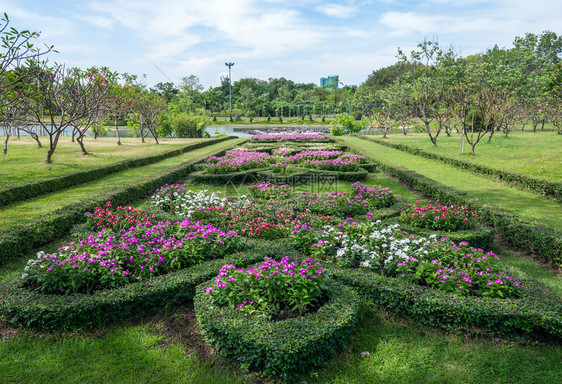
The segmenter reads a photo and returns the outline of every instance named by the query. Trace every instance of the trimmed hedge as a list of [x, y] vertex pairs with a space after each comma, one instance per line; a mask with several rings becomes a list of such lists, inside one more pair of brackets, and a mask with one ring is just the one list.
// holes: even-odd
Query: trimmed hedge
[[263, 260], [265, 256], [275, 257], [280, 246], [278, 241], [274, 245], [267, 242], [261, 243], [246, 241], [250, 249], [222, 259], [211, 260], [183, 270], [155, 277], [146, 281], [134, 283], [119, 288], [100, 291], [90, 294], [81, 294], [63, 295], [35, 293], [21, 286], [21, 278], [17, 276], [0, 284], [0, 317], [5, 321], [14, 325], [28, 327], [36, 330], [49, 332], [78, 329], [87, 329], [106, 326], [125, 320], [155, 313], [164, 308], [169, 308], [193, 299], [196, 286], [218, 274], [224, 264], [235, 264], [241, 266], [246, 266]]
[[84, 200], [78, 203], [65, 206], [39, 218], [30, 223], [16, 226], [0, 232], [0, 265], [9, 257], [23, 255], [31, 250], [54, 240], [69, 232], [74, 225], [85, 221], [85, 212], [93, 212], [96, 206], [101, 206], [107, 201], [111, 201], [115, 206], [128, 204], [141, 199], [150, 194], [163, 185], [173, 183], [186, 176], [193, 171], [194, 164], [202, 159], [193, 159], [184, 163], [158, 173], [147, 178], [100, 194], [93, 198]]
[[447, 292], [406, 282], [395, 278], [382, 276], [365, 270], [334, 269], [331, 275], [336, 279], [358, 290], [358, 292], [370, 298], [378, 305], [394, 312], [408, 316], [426, 325], [447, 329], [462, 329], [466, 328], [486, 330], [499, 335], [523, 335], [540, 339], [562, 340], [562, 302], [560, 297], [547, 287], [515, 271], [510, 271], [511, 276], [521, 283], [522, 297], [515, 299], [501, 299], [454, 295]]
[[407, 225], [403, 223], [399, 222], [401, 229], [409, 233], [416, 234], [426, 237], [432, 234], [436, 234], [438, 239], [444, 237], [457, 243], [464, 241], [468, 242], [470, 246], [483, 249], [487, 249], [494, 240], [494, 230], [483, 226], [477, 226], [473, 229], [450, 232], [439, 231]]
[[76, 172], [56, 177], [49, 178], [27, 183], [19, 184], [0, 189], [0, 207], [19, 202], [44, 194], [61, 190], [72, 186], [99, 179], [113, 173], [154, 163], [164, 159], [180, 155], [180, 154], [231, 139], [233, 137], [223, 137], [225, 138], [213, 139], [188, 145], [182, 148], [157, 155], [125, 160], [120, 162], [84, 171]]
[[[391, 165], [378, 160], [372, 159], [378, 168], [395, 177], [403, 183], [427, 197], [448, 205], [464, 205], [473, 211], [477, 211], [482, 222], [496, 229], [497, 233], [503, 237], [510, 245], [524, 250], [557, 267], [562, 267], [562, 231], [534, 222], [523, 219], [500, 208], [483, 204], [479, 200], [403, 167]], [[362, 151], [358, 147], [356, 151]]]
[[214, 307], [210, 302], [209, 296], [204, 291], [212, 282], [207, 282], [198, 286], [194, 302], [197, 317], [207, 341], [219, 350], [223, 355], [234, 358], [245, 369], [257, 372], [265, 376], [280, 378], [286, 381], [296, 379], [301, 375], [309, 373], [321, 366], [340, 349], [355, 327], [360, 304], [359, 295], [351, 289], [328, 278], [326, 282], [329, 301], [315, 312], [296, 318], [276, 322], [267, 320], [242, 317], [240, 311]]
[[517, 187], [525, 188], [538, 193], [542, 195], [551, 197], [559, 201], [562, 200], [562, 183], [558, 182], [540, 179], [523, 174], [518, 172], [495, 168], [487, 166], [434, 153], [418, 148], [409, 146], [402, 144], [392, 143], [382, 140], [374, 138], [363, 138], [366, 140], [415, 155], [434, 160], [436, 160], [483, 175], [491, 177]]
[[308, 176], [316, 177], [320, 179], [324, 176], [334, 177], [341, 181], [358, 181], [363, 180], [368, 176], [368, 172], [361, 167], [358, 171], [350, 172], [330, 171], [320, 170], [309, 168], [298, 168], [297, 172], [290, 174], [274, 173], [267, 170], [270, 168], [256, 168], [249, 170], [224, 174], [208, 174], [203, 171], [194, 172], [190, 174], [190, 179], [197, 183], [216, 185], [224, 185], [229, 183], [252, 182], [256, 182], [260, 180], [267, 180], [271, 178], [278, 180], [285, 179], [287, 183], [291, 183], [295, 177]]

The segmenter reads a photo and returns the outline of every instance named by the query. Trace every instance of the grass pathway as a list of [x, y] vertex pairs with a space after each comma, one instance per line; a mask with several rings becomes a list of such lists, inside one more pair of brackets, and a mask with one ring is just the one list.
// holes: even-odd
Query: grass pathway
[[532, 219], [555, 228], [560, 226], [562, 215], [562, 205], [529, 192], [514, 189], [501, 183], [494, 181], [437, 161], [427, 159], [384, 146], [355, 137], [343, 137], [345, 141], [351, 145], [358, 147], [371, 157], [377, 160], [394, 165], [402, 166], [457, 190], [462, 191], [488, 205], [501, 207], [524, 218]]
[[223, 142], [211, 145], [201, 148], [152, 164], [116, 173], [95, 181], [83, 184], [60, 191], [45, 195], [0, 209], [0, 229], [5, 229], [22, 223], [29, 222], [35, 218], [49, 213], [63, 206], [75, 203], [93, 196], [103, 191], [104, 192], [150, 176], [193, 159], [203, 157], [211, 152], [223, 149], [240, 141], [241, 140], [228, 140]]

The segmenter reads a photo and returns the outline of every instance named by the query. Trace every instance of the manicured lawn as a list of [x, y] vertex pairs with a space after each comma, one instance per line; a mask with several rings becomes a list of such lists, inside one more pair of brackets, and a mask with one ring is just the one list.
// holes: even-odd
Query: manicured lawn
[[196, 158], [203, 157], [210, 152], [219, 150], [232, 145], [237, 142], [234, 140], [229, 140], [194, 150], [159, 162], [113, 174], [99, 180], [77, 186], [12, 205], [0, 209], [0, 230], [19, 224], [30, 221], [37, 217], [53, 211], [59, 208], [63, 205], [72, 204], [96, 195], [102, 191], [107, 191], [150, 176], [159, 172]]
[[430, 160], [355, 137], [343, 137], [346, 142], [361, 149], [372, 158], [391, 164], [405, 167], [429, 178], [468, 194], [479, 199], [484, 203], [493, 206], [498, 206], [526, 218], [535, 220], [547, 225], [558, 227], [562, 216], [562, 208], [560, 204], [532, 193], [514, 189], [504, 184], [485, 178], [438, 161]]
[[44, 147], [39, 149], [32, 138], [22, 136], [21, 138], [10, 137], [7, 155], [0, 154], [0, 188], [6, 185], [17, 184], [89, 169], [118, 162], [129, 158], [150, 156], [180, 148], [192, 143], [198, 142], [204, 139], [162, 139], [158, 145], [152, 139], [143, 144], [139, 138], [121, 138], [122, 146], [117, 146], [115, 138], [85, 138], [85, 145], [90, 154], [86, 156], [82, 155], [79, 145], [71, 142], [70, 137], [61, 137], [51, 164], [44, 164], [48, 143], [48, 138], [40, 137]]
[[[548, 130], [533, 132], [520, 130], [511, 132], [506, 138], [500, 131], [494, 135], [490, 143], [486, 137], [476, 147], [474, 156], [470, 152], [470, 145], [465, 142], [465, 152], [461, 154], [461, 134], [454, 133], [448, 138], [444, 133], [438, 137], [438, 146], [434, 147], [425, 133], [410, 133], [406, 136], [399, 134], [392, 134], [385, 139], [392, 143], [398, 143], [420, 148], [428, 151], [497, 168], [520, 172], [530, 176], [558, 181], [562, 181], [562, 135], [558, 135], [556, 131]], [[380, 135], [375, 137], [379, 139], [384, 139]]]

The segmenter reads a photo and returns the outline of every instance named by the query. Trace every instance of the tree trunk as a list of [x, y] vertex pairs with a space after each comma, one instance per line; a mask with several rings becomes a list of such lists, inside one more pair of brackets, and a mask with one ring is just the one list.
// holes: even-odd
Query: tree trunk
[[542, 121], [542, 124], [541, 129], [544, 130], [545, 120], [544, 118]]
[[121, 145], [120, 136], [118, 128], [118, 120], [116, 115], [114, 119], [114, 120], [116, 135], [117, 141], [117, 145]]
[[51, 162], [52, 155], [53, 155], [56, 149], [57, 143], [58, 145], [58, 140], [60, 136], [61, 131], [58, 131], [55, 136], [54, 141], [51, 136], [51, 138], [48, 151], [46, 156], [45, 161], [46, 164], [50, 164]]
[[10, 135], [10, 132], [7, 128], [6, 131], [6, 138], [4, 142], [3, 152], [5, 156], [7, 153], [7, 146]]
[[71, 142], [73, 142], [74, 144], [75, 140], [75, 135], [77, 131], [76, 127], [73, 127], [72, 133], [72, 137]]
[[38, 148], [42, 148], [42, 144], [41, 143], [38, 135], [34, 132], [30, 132], [30, 136], [37, 142]]
[[88, 153], [83, 143], [83, 135], [79, 135], [76, 139], [80, 146], [82, 151], [83, 155], [88, 155]]

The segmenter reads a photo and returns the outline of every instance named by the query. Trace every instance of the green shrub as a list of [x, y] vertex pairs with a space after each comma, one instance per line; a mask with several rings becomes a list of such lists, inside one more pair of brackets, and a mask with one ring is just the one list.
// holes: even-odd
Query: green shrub
[[0, 317], [8, 323], [48, 332], [78, 329], [89, 329], [118, 323], [125, 320], [155, 313], [193, 299], [196, 286], [218, 274], [224, 263], [230, 263], [245, 266], [258, 262], [265, 256], [275, 257], [278, 252], [284, 252], [289, 255], [295, 255], [294, 251], [279, 240], [273, 244], [266, 242], [261, 243], [246, 241], [248, 250], [225, 258], [208, 261], [180, 271], [158, 276], [151, 279], [114, 289], [108, 289], [89, 294], [79, 293], [71, 295], [45, 294], [35, 293], [23, 287], [21, 278], [17, 276], [0, 284], [0, 296], [4, 297], [0, 304]]
[[304, 374], [309, 374], [322, 365], [340, 349], [355, 326], [359, 309], [359, 297], [353, 290], [333, 281], [326, 280], [328, 300], [317, 312], [282, 321], [275, 322], [261, 318], [241, 317], [237, 310], [223, 309], [211, 304], [210, 296], [204, 292], [211, 283], [210, 281], [198, 286], [194, 302], [197, 317], [207, 341], [224, 355], [232, 358], [239, 362], [243, 369], [258, 372], [264, 376], [280, 378], [286, 381], [293, 380]]
[[370, 298], [378, 305], [391, 311], [411, 317], [421, 323], [434, 327], [449, 329], [470, 329], [484, 330], [501, 335], [525, 335], [532, 338], [562, 340], [562, 302], [559, 296], [551, 290], [535, 280], [528, 278], [514, 270], [508, 272], [521, 283], [521, 298], [507, 299], [454, 295], [447, 292], [418, 285], [396, 278], [382, 276], [366, 270], [337, 269], [331, 272], [335, 279], [358, 290], [358, 292]]
[[208, 124], [208, 117], [203, 115], [190, 114], [186, 113], [180, 113], [172, 118], [171, 123], [171, 127], [175, 137], [180, 138], [199, 138], [203, 137], [203, 133], [205, 128]]

